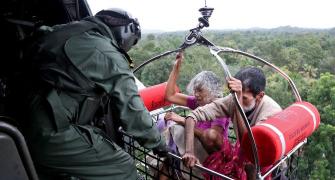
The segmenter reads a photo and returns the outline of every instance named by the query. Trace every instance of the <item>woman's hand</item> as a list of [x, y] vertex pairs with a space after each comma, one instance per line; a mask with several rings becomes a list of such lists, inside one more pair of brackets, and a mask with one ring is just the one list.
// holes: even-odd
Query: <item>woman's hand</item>
[[181, 65], [182, 61], [184, 58], [183, 52], [181, 51], [177, 53], [176, 58], [174, 65], [174, 68], [179, 72]]
[[164, 118], [166, 121], [172, 120], [173, 121], [180, 125], [184, 126], [185, 124], [185, 118], [182, 117], [173, 112], [167, 112]]
[[178, 78], [181, 65], [181, 62], [184, 57], [183, 54], [183, 52], [179, 52], [176, 57], [176, 59], [171, 72], [170, 73], [167, 83], [166, 89], [165, 92], [165, 100], [174, 104], [185, 106], [187, 105], [187, 100], [188, 96], [184, 94], [177, 92], [178, 87], [176, 83]]

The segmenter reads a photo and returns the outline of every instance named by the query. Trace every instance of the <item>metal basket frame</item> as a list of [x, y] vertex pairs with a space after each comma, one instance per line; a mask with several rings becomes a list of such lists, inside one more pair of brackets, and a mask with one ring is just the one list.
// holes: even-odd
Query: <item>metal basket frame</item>
[[[211, 13], [215, 9], [206, 7], [199, 9], [200, 12], [204, 11], [206, 12], [210, 12], [210, 14], [206, 13], [206, 26], [204, 24], [204, 22], [199, 19], [199, 23], [196, 28], [190, 29], [188, 34], [186, 36], [184, 41], [181, 46], [174, 50], [167, 51], [153, 57], [147, 60], [135, 68], [133, 72], [136, 73], [140, 69], [146, 65], [159, 59], [162, 57], [184, 50], [194, 45], [200, 45], [205, 47], [209, 49], [210, 53], [214, 56], [221, 66], [226, 77], [225, 79], [232, 77], [228, 67], [223, 59], [218, 55], [223, 53], [226, 54], [238, 54], [252, 59], [262, 63], [268, 66], [274, 70], [282, 76], [289, 84], [297, 102], [301, 102], [302, 100], [298, 90], [297, 89], [295, 83], [291, 79], [286, 73], [276, 66], [261, 58], [249, 53], [227, 47], [223, 47], [217, 46], [213, 43], [203, 36], [201, 30], [205, 27], [209, 26], [208, 19]], [[235, 92], [231, 92], [233, 98], [245, 125], [247, 129], [247, 134], [249, 139], [251, 143], [253, 159], [255, 163], [256, 175], [256, 179], [263, 179], [274, 171], [282, 164], [286, 161], [307, 142], [307, 138], [303, 141], [296, 145], [288, 154], [284, 156], [277, 162], [268, 171], [263, 174], [261, 172], [261, 168], [259, 163], [258, 152], [255, 140], [249, 123]]]

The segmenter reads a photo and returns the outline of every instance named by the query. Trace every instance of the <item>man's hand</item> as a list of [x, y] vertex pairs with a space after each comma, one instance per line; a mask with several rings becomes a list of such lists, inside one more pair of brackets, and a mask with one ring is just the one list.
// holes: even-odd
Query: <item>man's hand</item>
[[242, 85], [241, 81], [233, 77], [229, 78], [227, 78], [228, 86], [232, 91], [236, 92], [237, 95], [240, 101], [242, 100]]
[[185, 118], [182, 117], [173, 112], [167, 112], [164, 118], [166, 121], [172, 120], [173, 121], [180, 125], [184, 126], [185, 124]]
[[169, 149], [165, 143], [163, 144], [162, 142], [160, 145], [152, 149], [152, 150], [154, 154], [159, 156], [160, 157], [166, 157], [169, 151]]
[[195, 164], [200, 164], [199, 160], [195, 157], [193, 153], [186, 153], [182, 156], [182, 160], [185, 166], [189, 168], [191, 168], [195, 166]]

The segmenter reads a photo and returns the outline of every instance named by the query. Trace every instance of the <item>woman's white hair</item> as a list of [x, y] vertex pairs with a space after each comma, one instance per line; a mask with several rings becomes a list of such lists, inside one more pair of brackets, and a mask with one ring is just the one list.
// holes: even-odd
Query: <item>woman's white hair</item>
[[192, 79], [189, 83], [186, 88], [187, 92], [191, 95], [194, 95], [194, 91], [201, 88], [203, 89], [207, 89], [212, 97], [218, 98], [223, 96], [223, 85], [221, 80], [220, 79], [214, 72], [210, 71], [203, 71], [199, 73], [194, 77]]

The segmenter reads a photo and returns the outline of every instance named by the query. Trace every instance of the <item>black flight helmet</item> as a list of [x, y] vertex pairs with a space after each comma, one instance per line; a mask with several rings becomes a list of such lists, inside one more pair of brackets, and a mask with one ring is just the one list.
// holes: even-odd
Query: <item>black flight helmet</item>
[[113, 33], [120, 48], [127, 52], [131, 49], [131, 47], [137, 44], [141, 37], [141, 32], [140, 25], [137, 19], [132, 17], [131, 14], [121, 9], [117, 8], [110, 8], [112, 9], [103, 10], [98, 12], [95, 16], [100, 18], [106, 25], [108, 25]]

